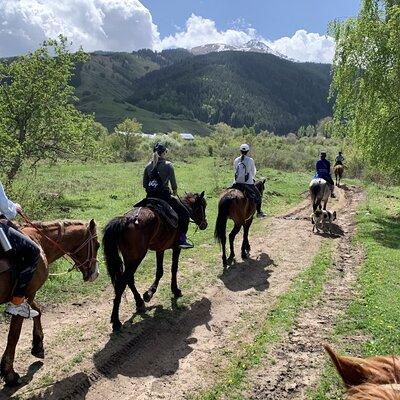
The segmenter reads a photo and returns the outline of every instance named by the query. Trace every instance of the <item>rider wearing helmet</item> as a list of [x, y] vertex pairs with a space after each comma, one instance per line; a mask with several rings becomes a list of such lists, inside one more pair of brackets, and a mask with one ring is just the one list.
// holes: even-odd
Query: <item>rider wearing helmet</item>
[[253, 158], [249, 157], [248, 154], [250, 150], [250, 146], [247, 144], [242, 144], [240, 147], [241, 156], [237, 157], [234, 161], [235, 178], [235, 182], [233, 187], [244, 191], [247, 197], [252, 200], [256, 203], [257, 211], [257, 217], [262, 218], [266, 217], [265, 213], [261, 209], [262, 201], [262, 197], [259, 191], [255, 185], [255, 178], [257, 170]]
[[317, 161], [316, 166], [316, 173], [315, 178], [319, 178], [323, 179], [327, 182], [330, 187], [331, 191], [331, 197], [333, 198], [337, 197], [334, 194], [334, 182], [331, 175], [331, 167], [330, 163], [327, 159], [327, 153], [323, 151], [320, 156], [320, 160]]
[[40, 256], [40, 250], [37, 244], [19, 231], [8, 221], [16, 217], [17, 213], [22, 212], [22, 208], [18, 203], [14, 203], [7, 198], [3, 186], [0, 181], [0, 214], [2, 214], [0, 221], [0, 227], [2, 239], [0, 247], [0, 255], [4, 253], [11, 256], [17, 275], [16, 284], [12, 294], [12, 299], [6, 306], [6, 313], [19, 316], [26, 318], [33, 318], [39, 315], [38, 311], [34, 310], [26, 301], [26, 294], [27, 288], [35, 272]]
[[343, 165], [345, 159], [341, 151], [340, 150], [336, 158], [335, 162], [335, 166], [338, 165]]
[[175, 176], [174, 168], [171, 162], [165, 160], [167, 149], [162, 143], [157, 143], [153, 149], [153, 159], [146, 167], [144, 171], [143, 182], [143, 187], [146, 189], [147, 197], [158, 198], [164, 200], [169, 204], [178, 215], [178, 229], [180, 233], [179, 242], [179, 247], [183, 249], [193, 248], [193, 244], [188, 242], [186, 236], [188, 229], [190, 218], [189, 212], [183, 204], [175, 197], [171, 196], [171, 188], [173, 193], [176, 197], [178, 188]]

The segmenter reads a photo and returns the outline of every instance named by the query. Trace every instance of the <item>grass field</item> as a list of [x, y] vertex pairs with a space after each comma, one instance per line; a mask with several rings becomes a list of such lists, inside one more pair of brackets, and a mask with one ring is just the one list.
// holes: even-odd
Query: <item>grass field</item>
[[[33, 218], [41, 220], [59, 219], [63, 218], [88, 220], [94, 217], [98, 224], [100, 233], [108, 220], [129, 210], [132, 205], [143, 197], [144, 193], [141, 183], [142, 173], [145, 163], [95, 164], [71, 164], [64, 163], [50, 167], [42, 166], [36, 171], [34, 193], [32, 189], [32, 175], [28, 172], [23, 173], [14, 186], [15, 195], [25, 207], [26, 213]], [[208, 204], [207, 213], [209, 228], [204, 232], [199, 231], [193, 237], [194, 227], [188, 232], [197, 247], [193, 250], [184, 254], [183, 258], [190, 257], [210, 264], [210, 280], [220, 263], [219, 248], [214, 242], [213, 233], [219, 195], [222, 189], [230, 185], [233, 176], [229, 166], [215, 158], [202, 158], [191, 164], [176, 163], [175, 167], [181, 196], [186, 191], [200, 192], [205, 189]], [[309, 174], [289, 173], [267, 169], [260, 169], [259, 176], [267, 177], [267, 188], [264, 197], [264, 209], [269, 215], [281, 212], [300, 201], [309, 181]], [[83, 284], [80, 274], [72, 273], [66, 276], [51, 277], [39, 294], [39, 300], [46, 302], [62, 301], [76, 295], [85, 296], [94, 296], [101, 292], [109, 281], [102, 263], [102, 274], [95, 284]], [[154, 273], [154, 255], [147, 256], [143, 266], [138, 271], [138, 280], [149, 282]], [[64, 261], [54, 264], [53, 272], [66, 271], [67, 265]], [[202, 286], [206, 282], [205, 277], [201, 277]], [[254, 224], [253, 232], [257, 231], [257, 224]], [[201, 278], [191, 277], [193, 281]]]
[[[365, 260], [360, 273], [357, 284], [358, 295], [351, 304], [344, 318], [339, 321], [335, 334], [336, 347], [345, 353], [349, 352], [361, 356], [400, 354], [400, 298], [399, 293], [400, 271], [400, 209], [399, 205], [400, 195], [400, 188], [385, 188], [372, 185], [367, 187], [368, 199], [364, 206], [358, 213], [358, 234], [356, 239], [363, 247], [365, 251]], [[309, 398], [314, 400], [333, 399], [340, 399], [343, 391], [342, 385], [333, 367], [329, 365], [325, 371], [319, 387], [310, 393]], [[352, 337], [362, 337], [365, 344], [360, 348], [352, 341]]]

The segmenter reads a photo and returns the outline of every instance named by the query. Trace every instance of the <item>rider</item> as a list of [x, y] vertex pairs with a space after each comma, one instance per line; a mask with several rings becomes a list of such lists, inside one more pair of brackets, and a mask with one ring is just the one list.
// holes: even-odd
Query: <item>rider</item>
[[336, 158], [335, 162], [335, 166], [338, 165], [343, 165], [345, 159], [344, 156], [343, 156], [341, 151], [340, 150]]
[[319, 178], [323, 179], [327, 182], [330, 187], [331, 191], [331, 197], [333, 198], [337, 197], [334, 194], [334, 182], [331, 176], [331, 168], [330, 163], [326, 158], [327, 155], [326, 152], [321, 152], [320, 158], [321, 159], [317, 161], [316, 166], [316, 173], [315, 178]]
[[18, 203], [14, 203], [7, 198], [3, 186], [0, 181], [0, 212], [2, 215], [0, 222], [0, 227], [5, 235], [11, 248], [10, 252], [12, 259], [15, 263], [16, 272], [18, 273], [16, 285], [13, 291], [11, 301], [6, 306], [5, 312], [12, 315], [17, 315], [26, 318], [33, 318], [39, 315], [38, 311], [34, 310], [26, 301], [26, 290], [35, 272], [40, 256], [40, 250], [37, 244], [16, 229], [7, 221], [16, 217], [17, 213], [22, 212], [22, 208]]
[[262, 200], [262, 196], [258, 189], [255, 185], [255, 177], [257, 172], [254, 160], [246, 154], [249, 154], [250, 148], [248, 144], [242, 144], [240, 147], [241, 156], [237, 157], [234, 161], [235, 178], [235, 182], [232, 188], [237, 188], [244, 191], [245, 195], [256, 203], [257, 215], [258, 218], [265, 218], [266, 214], [261, 210]]
[[165, 160], [167, 149], [163, 144], [157, 143], [153, 149], [153, 159], [146, 167], [144, 171], [143, 182], [143, 186], [145, 189], [148, 197], [159, 198], [167, 202], [174, 210], [178, 215], [178, 229], [180, 233], [179, 240], [179, 247], [183, 249], [194, 248], [193, 244], [189, 243], [186, 236], [188, 229], [190, 218], [189, 212], [178, 198], [171, 196], [170, 186], [175, 197], [177, 194], [177, 185], [173, 164]]

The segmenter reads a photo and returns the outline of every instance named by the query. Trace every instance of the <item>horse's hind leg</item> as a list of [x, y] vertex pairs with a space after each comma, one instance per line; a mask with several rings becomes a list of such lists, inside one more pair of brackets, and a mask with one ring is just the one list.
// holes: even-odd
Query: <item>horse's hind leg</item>
[[234, 245], [234, 240], [236, 236], [240, 230], [241, 229], [241, 225], [235, 223], [234, 227], [230, 233], [229, 236], [230, 249], [230, 253], [229, 257], [227, 261], [228, 263], [232, 262], [235, 258]]
[[171, 290], [175, 297], [175, 298], [182, 297], [182, 293], [178, 286], [177, 281], [177, 273], [179, 265], [179, 259], [181, 251], [181, 249], [179, 248], [174, 248], [173, 251], [172, 259], [171, 276]]
[[114, 300], [112, 313], [111, 318], [111, 322], [113, 327], [113, 331], [118, 331], [121, 329], [122, 325], [119, 318], [119, 309], [121, 301], [122, 295], [126, 289], [127, 283], [127, 277], [126, 272], [119, 276], [117, 276], [114, 284], [115, 296]]
[[0, 375], [4, 378], [6, 385], [11, 386], [15, 386], [19, 384], [19, 375], [14, 370], [13, 365], [15, 356], [15, 352], [17, 344], [19, 340], [22, 326], [24, 318], [19, 316], [14, 316], [13, 314], [11, 321], [6, 348], [1, 361], [0, 371]]
[[253, 221], [253, 218], [249, 219], [251, 220], [246, 221], [246, 222], [244, 225], [244, 229], [243, 240], [242, 244], [241, 253], [242, 259], [246, 259], [249, 257], [250, 253], [250, 249], [251, 249], [248, 237], [250, 228]]
[[37, 358], [42, 359], [43, 359], [45, 354], [44, 355], [43, 337], [44, 339], [43, 331], [41, 323], [41, 311], [39, 307], [36, 302], [32, 301], [31, 305], [33, 309], [39, 312], [39, 315], [33, 319], [33, 337], [31, 354]]
[[157, 265], [156, 270], [156, 275], [155, 280], [149, 289], [143, 294], [143, 298], [145, 302], [150, 302], [150, 301], [154, 295], [157, 290], [159, 283], [159, 282], [163, 275], [164, 250], [156, 253], [156, 261]]

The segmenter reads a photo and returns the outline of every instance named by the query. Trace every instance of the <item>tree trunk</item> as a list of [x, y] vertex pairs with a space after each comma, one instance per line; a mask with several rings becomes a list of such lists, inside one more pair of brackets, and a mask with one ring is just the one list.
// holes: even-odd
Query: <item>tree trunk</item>
[[[20, 153], [16, 155], [11, 168], [7, 174], [7, 183], [9, 184], [13, 181], [20, 169], [22, 165], [23, 158], [21, 153]], [[19, 131], [18, 137], [18, 141], [21, 146], [24, 142], [26, 137], [26, 129], [22, 127]]]

